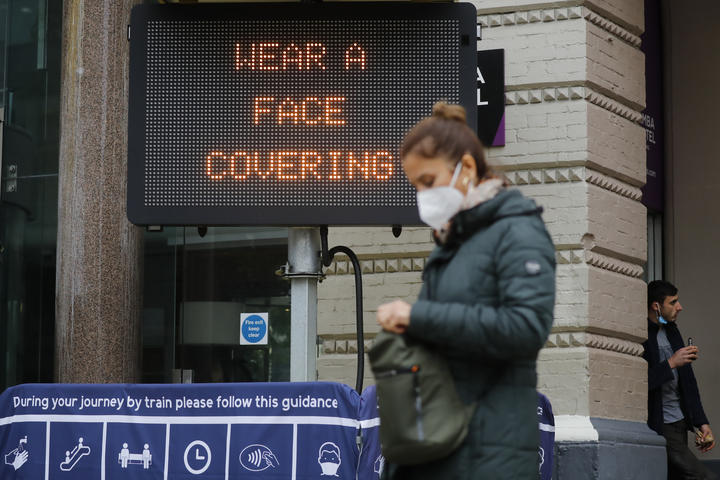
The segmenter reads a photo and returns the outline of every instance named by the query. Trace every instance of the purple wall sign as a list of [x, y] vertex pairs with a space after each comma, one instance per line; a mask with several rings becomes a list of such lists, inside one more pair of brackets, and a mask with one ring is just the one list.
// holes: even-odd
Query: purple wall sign
[[644, 188], [642, 202], [648, 209], [658, 212], [664, 211], [664, 133], [662, 50], [660, 4], [659, 0], [645, 0], [645, 31], [641, 38], [642, 42], [641, 50], [645, 53], [646, 97], [646, 108], [643, 112], [643, 125], [646, 131], [647, 175], [647, 182]]

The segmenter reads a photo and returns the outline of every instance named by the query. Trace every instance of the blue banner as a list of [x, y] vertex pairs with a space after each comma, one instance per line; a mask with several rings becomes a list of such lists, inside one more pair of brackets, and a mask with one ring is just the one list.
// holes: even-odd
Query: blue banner
[[538, 452], [539, 457], [540, 480], [551, 480], [552, 476], [553, 466], [554, 446], [555, 430], [554, 417], [550, 401], [544, 394], [538, 392], [538, 407], [537, 411], [540, 434], [540, 443]]
[[[237, 478], [278, 480], [343, 479], [377, 480], [376, 465], [380, 458], [377, 430], [378, 423], [374, 391], [365, 390], [362, 398], [348, 386], [336, 383], [315, 382], [311, 383], [266, 383], [167, 385], [78, 385], [53, 384], [23, 385], [10, 388], [0, 395], [0, 479], [62, 480], [219, 479]], [[374, 457], [365, 468], [360, 461], [366, 454]], [[364, 442], [357, 442], [360, 433]]]
[[381, 452], [379, 432], [379, 415], [377, 402], [376, 387], [373, 385], [364, 390], [360, 399], [360, 413], [362, 442], [360, 455], [358, 463], [358, 480], [378, 480], [384, 468], [385, 460]]

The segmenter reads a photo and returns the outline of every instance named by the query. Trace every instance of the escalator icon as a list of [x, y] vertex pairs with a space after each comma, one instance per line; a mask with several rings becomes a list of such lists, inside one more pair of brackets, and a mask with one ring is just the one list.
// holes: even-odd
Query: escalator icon
[[85, 456], [90, 454], [91, 450], [89, 446], [83, 444], [83, 439], [81, 436], [78, 440], [78, 444], [70, 451], [66, 451], [65, 457], [65, 461], [60, 463], [60, 469], [67, 472], [72, 470], [79, 461]]

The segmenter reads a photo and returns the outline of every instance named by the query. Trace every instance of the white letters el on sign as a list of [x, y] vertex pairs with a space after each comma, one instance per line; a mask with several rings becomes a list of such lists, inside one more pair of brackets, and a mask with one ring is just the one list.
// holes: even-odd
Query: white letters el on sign
[[[477, 87], [477, 103], [476, 101], [477, 106], [485, 106], [489, 104], [488, 101], [483, 101], [482, 98], [481, 93], [481, 89]], [[477, 81], [481, 83], [481, 84], [485, 84], [486, 83], [479, 67], [477, 67]]]

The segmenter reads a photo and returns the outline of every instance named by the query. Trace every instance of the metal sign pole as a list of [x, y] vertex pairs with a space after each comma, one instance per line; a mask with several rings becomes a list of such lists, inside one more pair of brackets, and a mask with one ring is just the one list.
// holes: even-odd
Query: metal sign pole
[[289, 229], [288, 248], [288, 270], [286, 274], [291, 280], [291, 334], [290, 357], [290, 381], [313, 381], [317, 379], [316, 361], [317, 341], [317, 285], [320, 274], [320, 255], [321, 245], [319, 228], [311, 227], [294, 227]]

